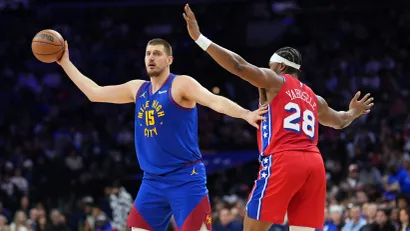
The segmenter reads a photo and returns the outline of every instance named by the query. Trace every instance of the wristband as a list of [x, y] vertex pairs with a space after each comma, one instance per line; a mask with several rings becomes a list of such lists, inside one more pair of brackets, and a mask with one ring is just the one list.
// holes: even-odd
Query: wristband
[[201, 34], [197, 40], [194, 41], [199, 45], [197, 46], [200, 46], [205, 52], [208, 48], [212, 43], [213, 42]]

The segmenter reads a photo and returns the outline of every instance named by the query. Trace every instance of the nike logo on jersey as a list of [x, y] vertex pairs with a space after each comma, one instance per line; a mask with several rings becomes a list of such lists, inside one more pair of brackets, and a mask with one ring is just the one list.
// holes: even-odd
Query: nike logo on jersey
[[165, 91], [159, 91], [158, 94], [162, 94], [167, 92], [167, 90], [163, 90]]

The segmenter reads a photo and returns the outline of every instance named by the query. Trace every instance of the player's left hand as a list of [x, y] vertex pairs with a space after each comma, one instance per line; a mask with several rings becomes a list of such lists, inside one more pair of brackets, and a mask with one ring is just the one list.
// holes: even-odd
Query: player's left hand
[[251, 112], [252, 111], [248, 111], [244, 118], [248, 123], [258, 129], [259, 129], [259, 121], [266, 120], [266, 117], [262, 116], [268, 112], [267, 105], [263, 105], [256, 110]]
[[187, 3], [184, 8], [185, 13], [183, 13], [183, 16], [185, 20], [187, 25], [187, 29], [191, 38], [194, 40], [197, 40], [201, 34], [200, 32], [198, 23], [196, 19], [195, 15]]
[[351, 101], [349, 105], [349, 110], [351, 110], [355, 116], [356, 118], [362, 115], [363, 114], [367, 114], [369, 113], [371, 108], [374, 104], [373, 102], [374, 98], [372, 97], [370, 97], [370, 93], [368, 93], [359, 100], [361, 93], [359, 90], [355, 95], [353, 99]]

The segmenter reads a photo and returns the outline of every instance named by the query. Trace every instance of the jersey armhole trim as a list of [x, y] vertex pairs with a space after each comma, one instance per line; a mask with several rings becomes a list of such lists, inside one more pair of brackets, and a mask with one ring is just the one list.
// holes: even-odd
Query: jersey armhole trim
[[[282, 78], [283, 82], [283, 84], [281, 88], [284, 86], [286, 82], [286, 78], [281, 74], [278, 75]], [[262, 106], [260, 98], [258, 100], [258, 107], [261, 107]], [[270, 101], [272, 102], [274, 98]], [[270, 102], [267, 103], [270, 104]]]
[[282, 75], [280, 74], [279, 76], [282, 78], [283, 82], [284, 85], [286, 82], [286, 78]]
[[139, 97], [138, 97], [143, 88], [145, 88], [148, 83], [148, 81], [145, 81], [140, 87], [137, 92], [135, 98], [135, 103], [137, 103]]
[[178, 76], [174, 75], [176, 76], [171, 80], [170, 86], [168, 92], [168, 96], [172, 104], [177, 108], [184, 111], [192, 111], [197, 106], [195, 106], [192, 108], [190, 108], [184, 107], [179, 104], [173, 99], [172, 94], [172, 87], [174, 79]]

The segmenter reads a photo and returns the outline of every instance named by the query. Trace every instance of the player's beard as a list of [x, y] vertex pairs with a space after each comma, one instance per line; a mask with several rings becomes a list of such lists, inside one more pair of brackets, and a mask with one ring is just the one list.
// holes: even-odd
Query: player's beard
[[159, 70], [155, 68], [156, 69], [151, 70], [149, 69], [145, 70], [147, 71], [147, 75], [150, 77], [154, 77], [153, 78], [160, 76], [163, 71], [163, 69]]

